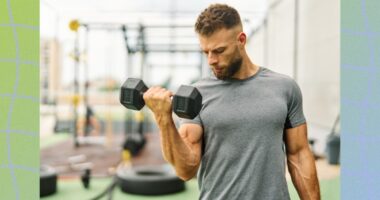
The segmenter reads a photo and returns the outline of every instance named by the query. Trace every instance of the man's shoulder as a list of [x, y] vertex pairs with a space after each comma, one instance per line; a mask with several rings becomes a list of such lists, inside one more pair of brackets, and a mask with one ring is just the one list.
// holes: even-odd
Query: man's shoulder
[[287, 81], [287, 80], [291, 80], [293, 79], [289, 76], [285, 74], [274, 71], [268, 68], [262, 67], [261, 72], [264, 76], [267, 76], [272, 77], [277, 79]]
[[291, 77], [285, 74], [279, 73], [267, 68], [262, 67], [261, 76], [264, 77], [268, 78], [272, 81], [275, 81], [282, 84], [289, 85], [287, 84], [291, 85], [295, 84], [295, 80]]
[[192, 86], [197, 87], [203, 87], [217, 84], [221, 81], [219, 80], [213, 76], [206, 76], [208, 77], [204, 77], [198, 80], [192, 84]]

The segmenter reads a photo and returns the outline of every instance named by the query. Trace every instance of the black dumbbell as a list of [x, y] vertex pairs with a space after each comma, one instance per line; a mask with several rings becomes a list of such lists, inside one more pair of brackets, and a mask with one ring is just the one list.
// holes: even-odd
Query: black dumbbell
[[[172, 104], [173, 110], [179, 117], [183, 118], [192, 119], [196, 117], [200, 111], [202, 106], [202, 97], [198, 90], [195, 87], [182, 85], [174, 96], [172, 100]], [[148, 89], [144, 82], [140, 79], [132, 78], [128, 78], [123, 84], [121, 88], [120, 99], [120, 103], [126, 107], [126, 108], [136, 110], [140, 110], [145, 104], [143, 97], [144, 92], [148, 90]]]

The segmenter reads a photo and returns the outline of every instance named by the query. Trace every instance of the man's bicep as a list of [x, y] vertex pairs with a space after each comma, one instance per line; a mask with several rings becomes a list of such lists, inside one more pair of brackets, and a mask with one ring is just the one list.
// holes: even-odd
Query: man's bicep
[[200, 156], [200, 153], [203, 140], [203, 129], [201, 125], [197, 124], [189, 123], [185, 123], [187, 124], [183, 124], [180, 126], [178, 131], [180, 135], [183, 140], [193, 151], [197, 151], [198, 154], [198, 151]]
[[308, 147], [307, 131], [307, 127], [306, 123], [304, 123], [296, 127], [287, 129], [285, 131], [284, 140], [287, 154], [293, 154], [297, 153], [303, 149]]

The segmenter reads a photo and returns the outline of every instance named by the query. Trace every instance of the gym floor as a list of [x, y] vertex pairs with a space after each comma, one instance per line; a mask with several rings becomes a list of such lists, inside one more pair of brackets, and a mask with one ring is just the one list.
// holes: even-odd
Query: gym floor
[[[54, 195], [42, 199], [49, 200], [56, 200], [79, 199], [89, 199], [94, 197], [107, 187], [107, 186], [111, 182], [111, 178], [105, 179], [96, 179], [91, 182], [91, 188], [85, 191], [78, 180], [66, 181], [59, 181], [58, 192]], [[123, 193], [120, 189], [116, 188], [113, 194], [113, 199], [118, 200], [118, 199], [139, 200], [151, 199], [160, 200], [194, 200], [198, 198], [199, 192], [196, 179], [192, 179], [186, 183], [186, 191], [179, 193], [170, 195], [156, 196], [146, 196], [134, 195]], [[335, 200], [340, 199], [340, 178], [338, 177], [333, 179], [327, 180], [321, 180], [321, 185], [322, 199]], [[299, 199], [295, 189], [292, 184], [288, 184], [291, 198], [293, 200]]]
[[[89, 199], [96, 196], [110, 184], [112, 179], [110, 176], [105, 178], [92, 178], [90, 187], [88, 190], [84, 189], [81, 182], [77, 178], [67, 179], [60, 179], [58, 182], [58, 192], [51, 196], [45, 197], [42, 199], [51, 200], [84, 199]], [[320, 158], [317, 162], [317, 169], [321, 187], [322, 199], [336, 200], [340, 199], [340, 167], [327, 164], [326, 160]], [[170, 195], [158, 196], [146, 196], [126, 194], [122, 192], [119, 188], [116, 188], [113, 193], [113, 200], [121, 199], [140, 200], [145, 199], [168, 200], [172, 199], [191, 200], [198, 198], [199, 192], [196, 178], [186, 182], [186, 191], [179, 193]], [[42, 138], [40, 144], [41, 152], [41, 162], [47, 164], [51, 164], [52, 160], [48, 161], [47, 156], [43, 153], [47, 151], [52, 151], [52, 148], [62, 148], [62, 145], [67, 146], [67, 143], [72, 143], [70, 135], [66, 134], [55, 134]], [[291, 199], [299, 199], [296, 191], [292, 183], [288, 174], [287, 175], [288, 185]], [[148, 144], [145, 149], [149, 151], [154, 148], [157, 144], [150, 143], [148, 138]], [[135, 163], [142, 164], [146, 161], [139, 160], [137, 157]], [[148, 162], [154, 162], [159, 163], [161, 159], [151, 160]], [[85, 151], [80, 149], [78, 150], [74, 150], [73, 152]], [[100, 174], [102, 169], [97, 169]], [[153, 133], [150, 137], [156, 137]], [[64, 152], [61, 156], [65, 156]]]

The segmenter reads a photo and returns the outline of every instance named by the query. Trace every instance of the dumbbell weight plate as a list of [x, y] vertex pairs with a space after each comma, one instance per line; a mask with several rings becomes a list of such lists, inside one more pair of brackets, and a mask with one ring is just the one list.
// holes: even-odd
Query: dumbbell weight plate
[[202, 105], [202, 97], [200, 93], [195, 87], [182, 85], [174, 96], [173, 99], [173, 110], [178, 116], [182, 118], [193, 119], [198, 115], [201, 109]]
[[124, 83], [122, 86], [120, 96], [120, 103], [126, 107], [126, 108], [136, 110], [141, 110], [141, 108], [145, 106], [145, 103], [143, 99], [143, 93], [148, 90], [148, 89], [144, 82], [140, 79], [132, 78], [128, 78]]

